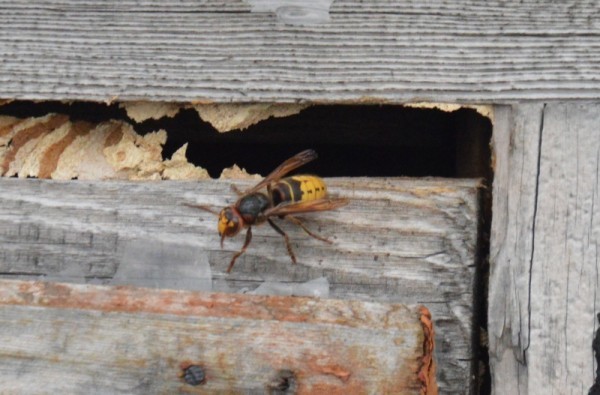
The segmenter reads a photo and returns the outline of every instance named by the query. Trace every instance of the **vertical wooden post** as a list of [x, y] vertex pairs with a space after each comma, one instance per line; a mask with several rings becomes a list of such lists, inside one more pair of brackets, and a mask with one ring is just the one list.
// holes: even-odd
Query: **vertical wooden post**
[[494, 394], [577, 393], [586, 394], [593, 382], [594, 360], [591, 346], [596, 327], [595, 314], [600, 304], [598, 292], [598, 246], [600, 242], [600, 218], [598, 214], [600, 150], [600, 103], [519, 104], [510, 115], [508, 108], [499, 108], [494, 139], [496, 158], [496, 176], [494, 184], [494, 216], [492, 228], [489, 320], [490, 354]]

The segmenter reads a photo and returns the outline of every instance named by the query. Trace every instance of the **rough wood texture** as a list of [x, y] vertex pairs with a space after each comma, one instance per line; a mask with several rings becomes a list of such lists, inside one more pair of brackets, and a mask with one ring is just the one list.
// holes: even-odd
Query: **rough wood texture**
[[529, 0], [516, 2], [494, 1], [378, 1], [335, 0], [332, 5], [330, 21], [322, 24], [301, 26], [284, 24], [271, 13], [251, 13], [249, 4], [243, 1], [189, 0], [167, 3], [154, 0], [132, 1], [81, 1], [77, 0], [16, 2], [3, 0], [0, 4], [0, 35], [5, 36], [0, 53], [0, 99], [73, 99], [106, 101], [119, 100], [238, 102], [295, 102], [299, 100], [362, 100], [372, 98], [400, 101], [496, 101], [520, 99], [600, 98], [600, 6], [596, 0], [578, 1]]
[[598, 246], [600, 242], [600, 218], [597, 214], [600, 156], [600, 103], [534, 104], [517, 106], [511, 118], [507, 108], [497, 109], [494, 139], [497, 166], [494, 184], [494, 212], [491, 243], [491, 264], [489, 319], [490, 351], [494, 393], [499, 394], [529, 394], [552, 393], [586, 394], [593, 383], [595, 363], [591, 347], [597, 324], [595, 320], [600, 300], [598, 269]]
[[[0, 284], [0, 393], [111, 393], [143, 394], [195, 392], [210, 393], [268, 393], [269, 386], [281, 371], [290, 371], [296, 390], [282, 393], [307, 394], [357, 394], [362, 393], [437, 394], [432, 359], [430, 315], [425, 307], [408, 307], [401, 305], [307, 298], [236, 295], [80, 285], [13, 281], [2, 280]], [[207, 379], [195, 389], [181, 378], [182, 370], [192, 364], [201, 365]]]
[[[304, 290], [336, 298], [426, 305], [432, 312], [437, 330], [438, 382], [443, 393], [470, 393], [473, 383], [473, 296], [476, 257], [479, 183], [475, 180], [353, 179], [328, 179], [332, 193], [350, 198], [350, 205], [341, 210], [306, 216], [308, 227], [334, 240], [332, 246], [308, 237], [301, 230], [282, 222], [289, 232], [299, 263], [292, 266], [281, 237], [267, 226], [255, 227], [253, 241], [247, 253], [239, 259], [231, 275], [224, 274], [233, 253], [242, 245], [243, 236], [227, 241], [221, 251], [216, 230], [216, 219], [212, 214], [186, 207], [184, 203], [208, 204], [219, 207], [234, 200], [229, 182], [215, 181], [187, 182], [57, 182], [38, 180], [0, 179], [0, 273], [4, 276], [83, 282], [123, 283], [232, 292], [274, 292], [281, 289], [294, 294]], [[322, 279], [318, 286], [309, 280]], [[237, 185], [253, 185], [252, 180]]]

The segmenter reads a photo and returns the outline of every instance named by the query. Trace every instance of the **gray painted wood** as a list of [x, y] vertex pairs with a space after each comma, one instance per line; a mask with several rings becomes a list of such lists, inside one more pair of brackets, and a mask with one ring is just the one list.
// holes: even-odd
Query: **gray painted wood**
[[[417, 306], [308, 298], [255, 296], [49, 283], [0, 280], [0, 392], [28, 394], [64, 393], [69, 394], [160, 394], [191, 393], [298, 394], [353, 394], [364, 393], [437, 394], [434, 381], [426, 381], [431, 361], [430, 334], [427, 313]], [[196, 386], [188, 385], [181, 376], [189, 365], [202, 366], [205, 379]], [[292, 378], [290, 391], [269, 391], [282, 371], [287, 371]]]
[[536, 0], [521, 2], [437, 1], [431, 2], [393, 1], [371, 2], [336, 0], [332, 5], [329, 22], [302, 26], [284, 24], [271, 13], [250, 12], [250, 5], [243, 1], [185, 1], [167, 3], [154, 0], [134, 1], [36, 1], [25, 2], [1, 1], [0, 6], [0, 34], [3, 38], [0, 53], [0, 98], [11, 99], [147, 100], [151, 101], [272, 102], [363, 100], [496, 102], [518, 99], [576, 99], [600, 97], [600, 8], [596, 0], [559, 2]]
[[[215, 217], [210, 213], [186, 207], [184, 203], [220, 206], [234, 201], [229, 183], [221, 181], [186, 182], [67, 182], [5, 179], [0, 179], [0, 271], [2, 277], [110, 284], [128, 283], [230, 292], [299, 292], [289, 287], [303, 286], [303, 294], [318, 294], [335, 298], [425, 305], [431, 310], [435, 325], [438, 365], [438, 382], [443, 393], [469, 393], [473, 385], [473, 295], [476, 261], [479, 184], [477, 180], [410, 179], [328, 179], [332, 193], [350, 198], [350, 205], [340, 210], [305, 216], [308, 227], [333, 239], [331, 245], [312, 239], [290, 224], [281, 224], [289, 232], [298, 260], [298, 265], [292, 265], [281, 237], [266, 225], [255, 228], [253, 242], [229, 275], [224, 272], [233, 253], [241, 247], [243, 236], [226, 241], [224, 250], [220, 250]], [[324, 278], [326, 285], [309, 283]]]
[[600, 303], [598, 288], [598, 245], [600, 241], [600, 221], [597, 214], [597, 201], [599, 192], [600, 138], [600, 103], [536, 104], [517, 106], [510, 120], [506, 108], [498, 112], [494, 141], [498, 164], [494, 186], [494, 215], [491, 244], [491, 266], [489, 313], [490, 357], [494, 393], [544, 394], [549, 393], [586, 394], [593, 383], [595, 362], [591, 347], [594, 334], [597, 328], [596, 317]]

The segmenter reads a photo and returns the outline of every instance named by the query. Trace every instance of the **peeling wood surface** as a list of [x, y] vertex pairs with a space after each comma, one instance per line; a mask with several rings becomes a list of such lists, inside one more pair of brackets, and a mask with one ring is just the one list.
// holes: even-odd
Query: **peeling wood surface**
[[[352, 394], [364, 393], [437, 394], [435, 383], [428, 375], [432, 373], [430, 340], [432, 328], [426, 308], [391, 304], [306, 298], [220, 294], [134, 288], [2, 280], [0, 284], [0, 393], [120, 393], [137, 394], [160, 393], [266, 393], [280, 371], [291, 371], [294, 376], [297, 394]], [[203, 368], [206, 378], [200, 386], [191, 386], [182, 379], [182, 368], [195, 364]]]
[[596, 0], [570, 1], [531, 0], [516, 2], [492, 1], [378, 1], [337, 0], [333, 2], [328, 23], [307, 25], [286, 25], [270, 13], [252, 13], [246, 1], [189, 0], [167, 3], [154, 0], [122, 1], [37, 0], [25, 2], [1, 1], [0, 6], [0, 34], [5, 38], [0, 56], [0, 98], [19, 99], [139, 100], [193, 102], [296, 102], [300, 100], [369, 100], [463, 102], [495, 102], [519, 99], [579, 99], [600, 97], [600, 8]]
[[[111, 284], [120, 283], [229, 292], [270, 292], [283, 288], [293, 295], [308, 287], [308, 294], [319, 293], [332, 298], [425, 305], [431, 310], [436, 328], [438, 382], [443, 393], [469, 393], [472, 387], [473, 349], [473, 293], [475, 277], [479, 185], [477, 180], [417, 179], [329, 179], [332, 194], [349, 197], [351, 204], [340, 210], [305, 216], [308, 227], [334, 240], [331, 245], [312, 239], [290, 224], [281, 223], [290, 235], [299, 263], [292, 266], [281, 237], [266, 225], [255, 228], [253, 241], [247, 253], [239, 259], [231, 275], [224, 273], [233, 253], [241, 247], [243, 236], [226, 242], [224, 250], [220, 250], [215, 218], [212, 214], [186, 207], [184, 203], [220, 206], [234, 201], [229, 182], [217, 181], [185, 182], [61, 182], [38, 180], [0, 179], [0, 272], [3, 277]], [[315, 290], [310, 280], [322, 279], [324, 286]], [[254, 180], [235, 183], [241, 187], [253, 185]]]
[[499, 394], [528, 394], [551, 393], [587, 394], [594, 381], [594, 358], [591, 345], [597, 327], [596, 316], [600, 302], [598, 267], [598, 246], [600, 242], [600, 221], [598, 211], [600, 148], [600, 103], [579, 102], [568, 104], [552, 104], [534, 103], [515, 107], [512, 118], [507, 108], [495, 110], [497, 125], [494, 138], [497, 165], [494, 186], [494, 212], [491, 243], [491, 267], [489, 313], [490, 358], [494, 393]]

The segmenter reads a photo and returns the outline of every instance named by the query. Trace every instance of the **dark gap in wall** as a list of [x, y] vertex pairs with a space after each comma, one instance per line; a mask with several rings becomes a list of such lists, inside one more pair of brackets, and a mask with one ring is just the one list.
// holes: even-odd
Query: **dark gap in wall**
[[[207, 169], [212, 177], [218, 177], [223, 169], [236, 164], [250, 172], [265, 175], [285, 159], [306, 148], [314, 148], [319, 154], [319, 159], [301, 169], [302, 172], [313, 172], [325, 177], [340, 176], [392, 176], [485, 177], [489, 167], [489, 139], [491, 135], [491, 125], [488, 119], [471, 110], [461, 110], [451, 113], [435, 110], [406, 108], [401, 106], [383, 105], [358, 106], [354, 105], [320, 105], [311, 107], [298, 114], [282, 118], [271, 118], [250, 127], [246, 130], [218, 133], [210, 124], [203, 122], [193, 110], [183, 110], [174, 118], [157, 121], [151, 120], [140, 125], [143, 131], [156, 130], [159, 126], [169, 131], [169, 138], [164, 150], [165, 157], [170, 157], [175, 150], [185, 143], [189, 143], [187, 155], [189, 161]], [[476, 134], [482, 134], [474, 144], [466, 140], [474, 138]], [[460, 148], [463, 144], [478, 145], [470, 148]], [[462, 128], [473, 128], [475, 132], [469, 133]]]
[[[600, 327], [596, 331], [592, 344], [592, 348], [595, 355], [596, 365], [596, 370], [594, 383], [587, 394], [592, 395], [600, 395]], [[597, 314], [597, 319], [600, 324], [600, 314]]]
[[202, 121], [194, 109], [183, 109], [175, 116], [135, 123], [117, 103], [108, 104], [91, 102], [25, 101], [13, 101], [0, 107], [0, 115], [9, 115], [23, 118], [44, 116], [50, 113], [67, 114], [73, 120], [81, 120], [96, 123], [114, 119], [132, 123], [136, 132], [143, 135], [161, 129], [167, 130], [168, 138], [162, 154], [167, 159], [185, 143], [189, 143], [187, 155], [189, 161], [207, 169], [212, 177], [218, 177], [223, 169], [236, 164], [249, 172], [265, 175], [285, 159], [306, 148], [314, 148], [319, 154], [319, 159], [301, 169], [302, 172], [312, 172], [326, 177], [337, 176], [489, 177], [491, 173], [489, 140], [491, 135], [491, 122], [473, 110], [463, 109], [451, 113], [438, 110], [409, 108], [397, 105], [314, 105], [295, 115], [265, 120], [244, 130], [219, 133], [209, 123]]
[[107, 104], [103, 103], [75, 101], [76, 102], [44, 101], [39, 102], [29, 101], [13, 101], [0, 106], [0, 115], [8, 115], [20, 118], [37, 117], [41, 117], [51, 113], [68, 114], [71, 120], [78, 120], [87, 121], [93, 123], [98, 123], [113, 119], [125, 121], [130, 121], [124, 109], [120, 108], [118, 103]]
[[478, 268], [474, 293], [474, 323], [472, 345], [478, 362], [473, 371], [479, 394], [491, 394], [491, 380], [487, 345], [481, 343], [482, 335], [487, 329], [487, 284], [489, 273], [489, 238], [490, 234], [493, 170], [491, 166], [491, 142], [492, 125], [490, 120], [471, 109], [462, 109], [452, 112], [428, 109], [418, 109], [393, 105], [317, 105], [289, 117], [267, 119], [243, 131], [219, 133], [209, 124], [201, 120], [194, 110], [181, 111], [174, 119], [144, 122], [150, 132], [160, 125], [170, 131], [164, 154], [168, 157], [183, 144], [188, 142], [188, 160], [207, 169], [212, 177], [218, 177], [223, 169], [236, 164], [252, 173], [267, 174], [285, 159], [306, 148], [314, 148], [319, 154], [319, 159], [297, 171], [324, 176], [390, 176], [478, 178], [482, 180], [478, 249]]

